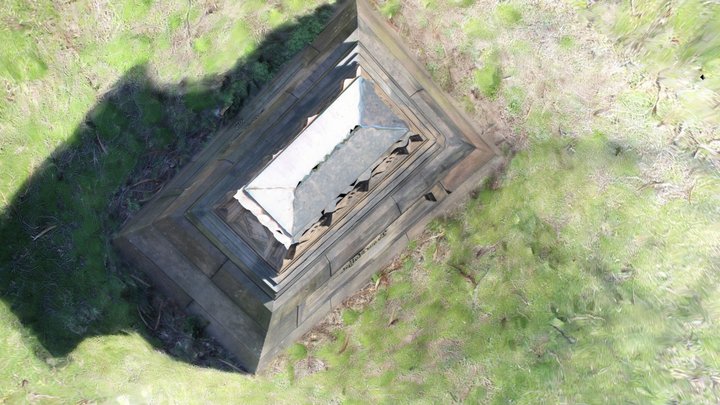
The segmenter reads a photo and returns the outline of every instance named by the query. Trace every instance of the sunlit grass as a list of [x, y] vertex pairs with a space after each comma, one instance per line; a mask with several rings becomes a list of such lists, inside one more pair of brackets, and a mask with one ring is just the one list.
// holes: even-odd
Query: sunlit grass
[[[231, 69], [238, 59], [254, 51], [266, 32], [310, 11], [315, 3], [301, 0], [197, 3], [125, 0], [103, 9], [88, 0], [67, 3], [11, 1], [0, 10], [0, 168], [0, 198], [5, 246], [20, 246], [19, 250], [2, 250], [0, 271], [16, 273], [68, 269], [46, 285], [0, 284], [3, 297], [23, 296], [27, 307], [9, 298], [0, 302], [0, 402], [48, 401], [62, 403], [88, 401], [215, 403], [303, 402], [386, 403], [623, 403], [717, 403], [720, 380], [720, 246], [720, 182], [713, 161], [717, 130], [708, 111], [720, 81], [718, 6], [697, 0], [682, 1], [668, 13], [662, 1], [578, 4], [572, 9], [553, 3], [466, 1], [384, 1], [379, 8], [419, 49], [436, 80], [482, 120], [488, 98], [510, 122], [507, 132], [521, 142], [502, 179], [482, 187], [460, 212], [431, 224], [403, 255], [401, 264], [386, 276], [373, 279], [379, 287], [368, 308], [347, 308], [340, 314], [345, 327], [331, 331], [333, 338], [313, 348], [297, 343], [286, 352], [286, 365], [273, 374], [253, 377], [195, 367], [158, 350], [140, 334], [135, 305], [122, 278], [109, 271], [107, 236], [118, 224], [107, 216], [109, 196], [125, 181], [146, 149], [169, 148], [190, 125], [145, 82], [121, 99], [98, 100], [122, 77], [134, 80], [149, 74], [161, 84], [186, 83], [180, 97], [184, 115], [214, 113], [247, 96], [248, 83], [238, 80], [218, 93], [200, 78]], [[33, 322], [47, 326], [47, 334], [86, 337], [66, 356], [53, 356], [42, 344]], [[281, 59], [304, 47], [321, 27], [312, 21], [283, 44]], [[601, 35], [587, 31], [584, 17], [616, 43], [616, 51], [640, 65], [635, 71], [620, 65]], [[253, 63], [251, 79], [265, 83], [273, 75], [267, 64]], [[23, 183], [38, 172], [49, 189], [39, 194], [25, 188]], [[328, 369], [302, 377], [303, 361], [318, 360]], [[73, 130], [92, 125], [96, 139], [72, 139]], [[417, 21], [426, 37], [401, 30], [405, 21]], [[24, 196], [22, 210], [4, 210], [18, 195]], [[43, 301], [45, 291], [76, 291], [57, 295], [58, 302]], [[446, 65], [452, 54], [458, 59], [460, 75]], [[67, 155], [55, 150], [70, 139]], [[59, 223], [44, 238], [31, 238]], [[659, 98], [655, 83], [659, 76], [662, 90]]]

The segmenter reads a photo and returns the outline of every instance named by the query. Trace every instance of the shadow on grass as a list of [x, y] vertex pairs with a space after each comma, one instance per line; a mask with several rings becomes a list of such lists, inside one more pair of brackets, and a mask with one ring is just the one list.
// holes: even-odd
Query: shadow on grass
[[111, 236], [161, 188], [222, 125], [233, 117], [289, 59], [317, 36], [333, 13], [333, 7], [323, 6], [293, 23], [279, 28], [268, 35], [253, 54], [239, 61], [234, 68], [224, 74], [208, 77], [199, 82], [160, 86], [148, 76], [146, 66], [135, 66], [88, 113], [84, 122], [64, 145], [55, 150], [23, 185], [0, 218], [0, 296], [25, 327], [39, 357], [49, 359], [66, 356], [84, 339], [91, 336], [139, 331], [155, 344], [182, 360], [211, 367], [226, 368], [214, 358], [226, 355], [209, 340], [200, 335], [200, 326], [157, 296], [142, 275], [122, 266], [110, 247]]

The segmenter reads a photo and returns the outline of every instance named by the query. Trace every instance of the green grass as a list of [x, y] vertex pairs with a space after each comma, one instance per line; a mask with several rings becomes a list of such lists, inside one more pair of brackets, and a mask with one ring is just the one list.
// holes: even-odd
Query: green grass
[[496, 10], [497, 16], [501, 23], [507, 26], [513, 26], [519, 23], [522, 19], [522, 13], [520, 9], [515, 5], [510, 3], [503, 3], [498, 6]]
[[391, 19], [400, 11], [402, 6], [400, 0], [387, 0], [380, 6], [380, 11], [386, 18]]
[[500, 87], [501, 77], [501, 70], [497, 64], [490, 62], [474, 72], [473, 79], [473, 83], [486, 97], [493, 98], [496, 96]]
[[[660, 1], [647, 1], [636, 4], [623, 3], [618, 7], [609, 9], [604, 5], [599, 4], [589, 9], [587, 13], [602, 22], [607, 30], [613, 33], [615, 38], [624, 45], [626, 50], [633, 55], [639, 55], [649, 73], [660, 78], [661, 84], [681, 94], [681, 102], [663, 118], [673, 123], [690, 118], [696, 121], [708, 121], [716, 125], [720, 122], [713, 103], [708, 101], [720, 91], [720, 83], [717, 79], [720, 63], [720, 7], [697, 0], [685, 0], [671, 7]], [[702, 79], [701, 75], [715, 79], [709, 80]], [[692, 92], [681, 91], [692, 87]]]
[[[238, 110], [287, 59], [315, 37], [326, 14], [307, 17], [285, 34], [262, 35], [311, 11], [316, 3], [302, 1], [209, 3], [132, 0], [113, 3], [112, 12], [104, 12], [88, 0], [67, 3], [11, 0], [0, 11], [0, 205], [0, 403], [42, 402], [323, 403], [715, 403], [720, 395], [720, 245], [720, 181], [713, 153], [718, 132], [703, 97], [718, 91], [718, 6], [693, 0], [680, 1], [669, 13], [656, 2], [612, 5], [535, 7], [523, 2], [459, 1], [443, 9], [441, 2], [383, 2], [380, 8], [422, 52], [436, 79], [482, 121], [481, 114], [499, 112], [518, 150], [501, 178], [486, 183], [455, 215], [436, 221], [404, 252], [401, 267], [372, 281], [380, 285], [368, 307], [343, 309], [341, 326], [330, 331], [333, 338], [318, 345], [292, 344], [277, 372], [255, 377], [191, 365], [204, 352], [188, 337], [169, 347], [149, 334], [137, 312], [149, 306], [143, 286], [116, 259], [108, 241], [123, 221], [123, 212], [138, 210], [146, 198], [206, 141], [225, 118]], [[615, 50], [641, 65], [636, 69], [614, 63]], [[183, 322], [183, 337], [197, 335], [200, 325], [192, 319]], [[328, 369], [305, 376], [303, 366], [320, 360]], [[619, 41], [613, 53], [602, 51], [603, 34]], [[655, 112], [657, 74], [663, 90]], [[459, 54], [452, 69], [442, 60]]]
[[498, 54], [496, 51], [492, 51], [483, 58], [483, 66], [477, 69], [473, 73], [473, 86], [478, 89], [485, 96], [489, 98], [495, 98], [500, 89], [502, 78], [502, 73]]

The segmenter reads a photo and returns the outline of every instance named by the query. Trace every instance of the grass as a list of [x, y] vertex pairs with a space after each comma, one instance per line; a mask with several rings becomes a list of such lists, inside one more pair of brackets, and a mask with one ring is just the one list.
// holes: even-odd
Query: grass
[[391, 19], [400, 11], [402, 6], [399, 0], [388, 0], [380, 7], [380, 11], [386, 18]]
[[483, 66], [480, 68], [475, 70], [473, 76], [473, 85], [485, 96], [489, 98], [493, 98], [497, 95], [500, 88], [502, 77], [501, 68], [498, 59], [497, 52], [492, 52], [484, 58]]
[[[459, 1], [444, 6], [434, 1], [383, 2], [381, 8], [448, 91], [481, 121], [494, 116], [516, 152], [503, 175], [488, 182], [460, 211], [431, 225], [385, 273], [374, 278], [370, 303], [345, 308], [320, 342], [299, 342], [289, 349], [283, 363], [265, 376], [248, 377], [207, 359], [219, 356], [205, 347], [198, 322], [178, 315], [172, 340], [153, 335], [141, 317], [154, 307], [137, 273], [120, 267], [108, 243], [110, 234], [167, 178], [290, 57], [322, 29], [323, 12], [291, 24], [315, 6], [304, 1], [187, 3], [129, 0], [104, 8], [89, 0], [66, 3], [11, 0], [1, 11], [0, 72], [0, 402], [272, 402], [669, 403], [716, 403], [720, 395], [720, 283], [720, 188], [716, 116], [707, 112], [718, 92], [716, 73], [719, 6], [692, 0], [680, 1], [668, 10], [659, 2], [587, 3]], [[282, 36], [273, 30], [286, 24], [291, 26]]]

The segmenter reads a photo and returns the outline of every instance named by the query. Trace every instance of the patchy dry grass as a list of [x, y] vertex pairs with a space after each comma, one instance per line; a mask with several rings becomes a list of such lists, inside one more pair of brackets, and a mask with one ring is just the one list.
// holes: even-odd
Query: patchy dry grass
[[[114, 272], [105, 240], [118, 221], [108, 219], [107, 201], [140, 164], [147, 148], [193, 149], [177, 133], [195, 140], [180, 116], [200, 117], [202, 133], [214, 128], [213, 116], [244, 96], [242, 87], [216, 92], [217, 84], [202, 77], [231, 69], [238, 56], [253, 54], [267, 32], [313, 7], [303, 1], [189, 2], [84, 0], [55, 7], [49, 2], [12, 1], [0, 14], [4, 47], [0, 50], [0, 200], [6, 206], [27, 191], [23, 184], [84, 120], [86, 112], [124, 75], [133, 79], [133, 66], [144, 63], [151, 79], [161, 83], [186, 82], [180, 103], [157, 100], [152, 92], [130, 92], [132, 105], [108, 103], [95, 110], [100, 135], [79, 157], [101, 162], [106, 173], [97, 181], [91, 163], [85, 172], [64, 174], [70, 184], [96, 187], [98, 198], [77, 204], [72, 187], [45, 194], [38, 207], [55, 207], [59, 200], [81, 211], [50, 210], [79, 218], [31, 216], [32, 221], [15, 221], [13, 209], [4, 211], [3, 240], [20, 239], [18, 252], [2, 252], [0, 319], [0, 402], [124, 401], [129, 402], [304, 402], [639, 403], [718, 403], [720, 380], [720, 189], [717, 122], [719, 5], [703, 1], [599, 3], [538, 1], [380, 1], [379, 8], [401, 32], [434, 77], [478, 121], [497, 116], [514, 156], [504, 176], [488, 183], [457, 214], [432, 224], [395, 264], [288, 352], [271, 374], [253, 377], [187, 365], [188, 351], [179, 346], [172, 358], [148, 342], [136, 313], [138, 287]], [[97, 301], [59, 294], [64, 301], [50, 304], [20, 282], [49, 269], [64, 283], [60, 270], [77, 268], [97, 290]], [[46, 333], [77, 335], [65, 356], [51, 355], [21, 309], [30, 301], [33, 311], [57, 320]], [[288, 42], [292, 53], [312, 38], [315, 29], [302, 30]], [[125, 147], [122, 161], [109, 164], [102, 151]], [[272, 71], [254, 64], [253, 76], [265, 81]], [[140, 196], [128, 193], [127, 209], [138, 209]], [[141, 128], [125, 145], [116, 134]], [[142, 174], [166, 173], [156, 168]]]

